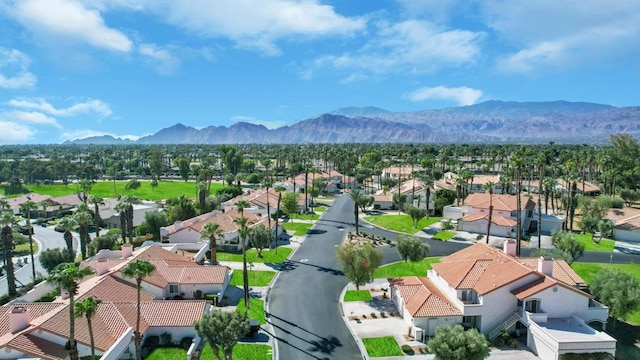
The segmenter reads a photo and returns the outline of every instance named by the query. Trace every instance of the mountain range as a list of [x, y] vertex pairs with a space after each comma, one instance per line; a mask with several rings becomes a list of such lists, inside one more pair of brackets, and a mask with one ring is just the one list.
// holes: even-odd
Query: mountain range
[[455, 143], [545, 143], [551, 141], [559, 143], [578, 143], [599, 144], [607, 142], [610, 135], [617, 133], [628, 133], [636, 137], [640, 137], [640, 107], [618, 107], [593, 103], [560, 101], [546, 102], [521, 102], [487, 101], [475, 105], [408, 112], [394, 112], [376, 107], [350, 107], [332, 111], [276, 129], [269, 129], [264, 126], [243, 122], [239, 122], [229, 126], [213, 126], [197, 129], [180, 123], [134, 141], [105, 136], [84, 138], [66, 142], [70, 144], [174, 144], [305, 143], [383, 143], [406, 142]]

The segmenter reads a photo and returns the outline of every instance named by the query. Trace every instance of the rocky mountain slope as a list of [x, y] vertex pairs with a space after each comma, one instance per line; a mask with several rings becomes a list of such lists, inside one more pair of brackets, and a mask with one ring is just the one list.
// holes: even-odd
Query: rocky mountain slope
[[[344, 108], [287, 126], [271, 130], [263, 126], [240, 122], [229, 127], [221, 126], [212, 126], [200, 129], [178, 124], [141, 138], [136, 142], [141, 144], [186, 143], [236, 144], [241, 143], [317, 143], [379, 142], [492, 143], [514, 142], [519, 143], [542, 143], [552, 141], [563, 143], [605, 143], [611, 134], [625, 132], [640, 137], [640, 107], [617, 107], [599, 104], [561, 101], [551, 102], [514, 102], [488, 101], [476, 105], [410, 112], [392, 112], [375, 107], [357, 108]], [[124, 143], [120, 139], [101, 137], [76, 140], [71, 143]]]

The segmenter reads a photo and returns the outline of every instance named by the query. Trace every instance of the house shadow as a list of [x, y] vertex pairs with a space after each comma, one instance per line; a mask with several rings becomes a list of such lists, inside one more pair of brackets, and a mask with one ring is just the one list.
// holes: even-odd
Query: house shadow
[[[617, 348], [616, 352], [617, 358], [624, 359], [640, 359], [640, 325], [634, 325], [621, 321], [617, 321], [614, 328], [606, 332], [617, 339]], [[609, 321], [615, 321], [610, 318]]]
[[243, 297], [244, 292], [242, 288], [237, 286], [233, 286], [229, 285], [226, 289], [224, 293], [223, 300], [219, 304], [219, 306], [237, 306], [239, 302]]
[[433, 236], [434, 235], [440, 231], [439, 229], [431, 227], [426, 227], [428, 228], [423, 228], [422, 230], [425, 234]]
[[382, 312], [396, 312], [397, 310], [393, 303], [391, 299], [384, 299], [374, 298], [371, 300], [366, 302], [368, 306], [377, 311]]
[[241, 342], [246, 343], [262, 344], [266, 344], [270, 342], [270, 337], [268, 334], [261, 330], [261, 331], [241, 339]]

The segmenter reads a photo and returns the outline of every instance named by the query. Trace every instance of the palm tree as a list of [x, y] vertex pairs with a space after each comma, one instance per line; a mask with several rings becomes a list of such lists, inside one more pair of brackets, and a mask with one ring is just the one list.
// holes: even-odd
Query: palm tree
[[359, 234], [359, 211], [361, 207], [364, 208], [368, 202], [368, 197], [361, 193], [359, 189], [355, 189], [350, 192], [350, 196], [354, 204], [355, 227], [356, 234]]
[[127, 243], [126, 242], [127, 234], [127, 214], [128, 204], [122, 201], [119, 201], [114, 208], [118, 213], [119, 218], [120, 222], [121, 238], [123, 244]]
[[486, 243], [487, 244], [489, 244], [490, 230], [492, 222], [493, 204], [492, 205], [493, 195], [493, 189], [495, 184], [491, 181], [487, 181], [483, 186], [484, 190], [488, 191], [490, 196], [489, 213], [487, 228]]
[[86, 204], [82, 204], [77, 207], [77, 211], [73, 214], [73, 218], [75, 222], [79, 227], [80, 244], [80, 248], [82, 260], [85, 260], [87, 257], [87, 246], [89, 242], [88, 226], [92, 223], [93, 217], [90, 212]]
[[455, 180], [456, 188], [456, 205], [460, 207], [460, 202], [463, 197], [463, 190], [464, 186], [468, 183], [461, 177], [457, 177]]
[[96, 232], [96, 237], [99, 237], [100, 225], [102, 221], [100, 216], [99, 209], [99, 205], [104, 205], [104, 199], [100, 197], [95, 195], [91, 195], [88, 199], [90, 203], [94, 205], [94, 224]]
[[535, 160], [535, 164], [538, 168], [539, 173], [538, 176], [538, 200], [537, 204], [538, 210], [538, 219], [537, 223], [538, 241], [538, 249], [541, 249], [541, 226], [542, 216], [541, 203], [543, 183], [544, 173], [544, 168], [546, 161], [546, 157], [544, 153], [540, 153]]
[[37, 204], [29, 200], [20, 205], [21, 209], [24, 213], [26, 218], [26, 226], [28, 230], [28, 236], [30, 248], [30, 252], [32, 271], [32, 277], [35, 282], [36, 277], [35, 264], [33, 250], [33, 229], [31, 225], [31, 211], [37, 207]]
[[140, 260], [138, 260], [129, 263], [122, 271], [122, 275], [126, 277], [135, 279], [137, 288], [137, 294], [136, 327], [134, 334], [134, 339], [136, 351], [136, 359], [141, 360], [141, 343], [142, 337], [140, 331], [140, 321], [141, 313], [140, 306], [141, 286], [144, 279], [155, 271], [155, 265], [149, 262]]
[[280, 186], [276, 186], [274, 189], [275, 192], [278, 193], [277, 207], [276, 216], [275, 221], [276, 219], [276, 231], [275, 238], [276, 236], [275, 247], [275, 252], [277, 255], [278, 243], [278, 236], [279, 236], [278, 232], [279, 224], [280, 208], [282, 196], [282, 191], [283, 193], [286, 189], [284, 187]]
[[74, 219], [70, 216], [65, 216], [59, 221], [58, 226], [60, 228], [65, 232], [63, 236], [71, 259], [75, 258], [74, 254], [73, 243], [73, 236], [71, 230], [75, 227], [76, 223]]
[[246, 240], [249, 235], [250, 231], [248, 224], [248, 219], [242, 215], [240, 218], [236, 218], [233, 222], [239, 226], [238, 231], [241, 243], [242, 248], [243, 260], [243, 284], [245, 307], [245, 316], [247, 316], [250, 305], [249, 296], [249, 285], [247, 268], [246, 247]]
[[211, 265], [217, 265], [216, 248], [216, 243], [217, 239], [221, 238], [224, 232], [216, 222], [210, 222], [204, 225], [203, 230], [201, 234], [201, 238], [208, 238], [210, 241]]
[[93, 273], [93, 270], [89, 267], [80, 268], [78, 263], [62, 263], [55, 268], [51, 273], [48, 282], [68, 292], [69, 296], [69, 322], [70, 320], [68, 346], [70, 358], [72, 360], [78, 360], [78, 352], [75, 337], [75, 296], [77, 291], [78, 281]]
[[271, 218], [270, 210], [269, 195], [269, 189], [272, 184], [270, 181], [267, 180], [263, 182], [263, 186], [265, 187], [266, 191], [267, 211], [267, 216], [269, 232], [269, 247], [270, 249], [272, 245]]
[[516, 185], [516, 236], [516, 255], [519, 257], [521, 253], [521, 206], [522, 208], [521, 199], [521, 171], [523, 162], [523, 158], [518, 154], [516, 152], [514, 162], [515, 167], [514, 178]]
[[11, 297], [15, 297], [17, 295], [17, 291], [15, 283], [15, 277], [12, 259], [14, 243], [13, 242], [13, 232], [12, 225], [15, 219], [12, 210], [3, 210], [0, 218], [0, 222], [3, 226], [0, 237], [1, 236], [4, 253], [4, 262], [8, 287], [8, 292]]
[[76, 317], [80, 317], [85, 316], [87, 321], [88, 330], [90, 339], [91, 353], [92, 360], [95, 360], [95, 348], [93, 332], [92, 324], [92, 320], [93, 316], [97, 313], [98, 307], [101, 301], [91, 296], [76, 304], [74, 312]]

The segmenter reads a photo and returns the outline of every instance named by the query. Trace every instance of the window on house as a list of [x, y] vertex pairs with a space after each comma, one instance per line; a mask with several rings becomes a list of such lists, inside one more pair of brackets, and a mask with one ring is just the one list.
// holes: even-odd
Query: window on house
[[173, 294], [179, 293], [179, 286], [176, 284], [172, 284], [170, 285], [169, 286], [169, 292]]

